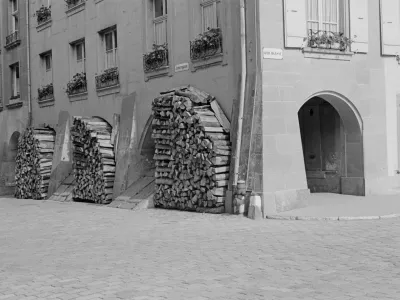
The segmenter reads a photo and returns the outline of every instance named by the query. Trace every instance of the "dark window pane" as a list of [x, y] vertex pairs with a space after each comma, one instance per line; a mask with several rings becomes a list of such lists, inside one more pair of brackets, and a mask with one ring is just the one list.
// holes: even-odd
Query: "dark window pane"
[[118, 48], [117, 43], [117, 30], [115, 30], [114, 33], [114, 48]]
[[155, 18], [163, 16], [163, 0], [154, 0], [154, 8]]
[[108, 33], [106, 33], [105, 36], [106, 51], [113, 49], [112, 44], [112, 33], [110, 32]]
[[77, 59], [78, 61], [82, 60], [83, 56], [83, 44], [77, 44], [76, 47]]
[[16, 77], [18, 80], [19, 78], [19, 65], [18, 63], [15, 67]]

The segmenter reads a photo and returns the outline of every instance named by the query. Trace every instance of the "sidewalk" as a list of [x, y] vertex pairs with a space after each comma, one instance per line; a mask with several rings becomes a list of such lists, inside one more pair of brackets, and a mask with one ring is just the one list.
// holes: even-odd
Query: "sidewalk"
[[267, 216], [267, 218], [272, 219], [310, 220], [350, 220], [373, 219], [385, 219], [389, 218], [400, 217], [400, 195], [364, 196], [366, 197], [344, 195], [324, 193], [316, 193], [310, 195], [308, 207], [288, 211], [271, 216]]

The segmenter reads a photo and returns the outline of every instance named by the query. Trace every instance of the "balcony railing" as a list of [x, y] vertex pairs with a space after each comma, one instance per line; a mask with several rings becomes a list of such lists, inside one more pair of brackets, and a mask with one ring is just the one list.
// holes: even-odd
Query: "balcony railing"
[[190, 42], [190, 56], [191, 60], [200, 60], [209, 58], [214, 56], [222, 52], [222, 34], [220, 28], [215, 28], [208, 31], [202, 34], [194, 40]]
[[67, 10], [69, 10], [85, 2], [85, 0], [65, 0], [67, 6]]
[[118, 68], [113, 68], [106, 70], [101, 74], [95, 77], [96, 83], [96, 89], [101, 89], [110, 87], [115, 86], [119, 84], [119, 75]]
[[43, 6], [37, 11], [36, 12], [37, 20], [37, 24], [40, 25], [50, 20], [51, 18], [51, 9], [52, 8]]
[[157, 71], [158, 70], [169, 65], [168, 54], [168, 49], [166, 44], [164, 45], [154, 45], [153, 47], [153, 51], [143, 55], [143, 59], [144, 71], [147, 72]]
[[345, 36], [343, 32], [337, 32], [325, 31], [317, 30], [317, 31], [310, 29], [307, 39], [307, 46], [311, 48], [328, 49], [336, 50], [340, 51], [344, 51], [348, 50], [352, 40]]
[[19, 33], [20, 32], [16, 31], [6, 37], [6, 47], [11, 45], [12, 44], [17, 42], [21, 40], [20, 39]]

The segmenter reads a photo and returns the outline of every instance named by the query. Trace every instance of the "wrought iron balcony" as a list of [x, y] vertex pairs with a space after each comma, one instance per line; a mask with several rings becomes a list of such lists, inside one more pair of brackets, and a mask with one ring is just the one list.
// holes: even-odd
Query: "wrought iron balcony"
[[169, 65], [168, 54], [168, 50], [167, 45], [154, 45], [153, 47], [153, 51], [143, 55], [143, 59], [144, 71], [146, 72], [150, 72], [159, 70], [164, 67], [166, 67]]
[[12, 47], [17, 45], [21, 42], [20, 41], [19, 31], [16, 31], [6, 37], [6, 43], [5, 47], [8, 48], [12, 48]]
[[337, 32], [325, 31], [317, 30], [317, 31], [310, 29], [307, 39], [307, 46], [311, 48], [328, 49], [336, 50], [341, 51], [347, 51], [352, 41], [347, 37], [345, 36], [343, 32]]
[[96, 89], [101, 89], [110, 87], [115, 86], [119, 84], [119, 73], [118, 68], [113, 68], [106, 70], [101, 74], [95, 77], [96, 83]]
[[222, 53], [222, 34], [220, 28], [215, 28], [208, 31], [202, 34], [194, 40], [190, 42], [190, 57], [192, 61], [199, 60], [208, 59], [206, 58], [212, 57], [218, 54]]

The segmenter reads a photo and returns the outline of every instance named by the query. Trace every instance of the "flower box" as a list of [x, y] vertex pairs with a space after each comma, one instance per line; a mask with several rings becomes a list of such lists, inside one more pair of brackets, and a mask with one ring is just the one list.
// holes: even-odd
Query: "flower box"
[[40, 9], [36, 11], [37, 23], [38, 25], [42, 24], [51, 19], [51, 6], [47, 7], [43, 5], [42, 5]]
[[50, 84], [42, 86], [43, 87], [38, 88], [38, 100], [41, 101], [50, 99], [54, 98], [54, 90], [53, 85], [51, 82]]
[[220, 28], [211, 28], [213, 29], [208, 28], [208, 31], [199, 35], [197, 38], [190, 42], [190, 57], [192, 61], [203, 60], [214, 56], [218, 54], [222, 53], [222, 33]]
[[96, 83], [96, 89], [108, 88], [109, 87], [115, 86], [119, 84], [119, 75], [118, 68], [114, 67], [116, 68], [111, 68], [106, 70], [101, 74], [95, 77]]
[[69, 96], [73, 95], [87, 92], [87, 86], [86, 73], [82, 72], [83, 73], [78, 73], [74, 75], [72, 79], [67, 84], [66, 92]]
[[155, 45], [154, 43], [153, 47], [153, 51], [150, 52], [143, 55], [143, 59], [144, 71], [146, 72], [150, 72], [159, 70], [164, 67], [168, 67], [169, 62], [168, 59], [168, 51], [167, 44], [161, 45]]

